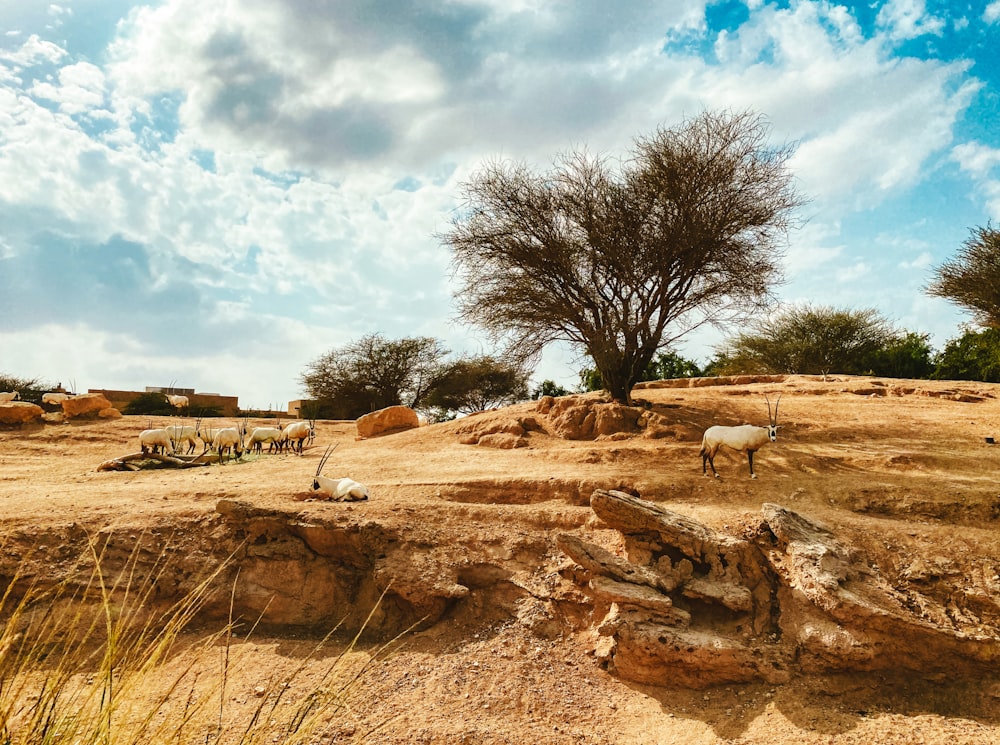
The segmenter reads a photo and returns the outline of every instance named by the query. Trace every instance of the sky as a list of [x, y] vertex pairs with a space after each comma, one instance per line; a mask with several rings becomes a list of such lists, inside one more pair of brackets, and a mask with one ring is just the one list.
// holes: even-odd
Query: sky
[[[754, 110], [768, 119], [772, 145], [796, 144], [790, 164], [799, 191], [809, 199], [785, 250], [781, 302], [876, 309], [899, 328], [928, 334], [935, 349], [960, 333], [969, 315], [924, 291], [933, 268], [954, 255], [973, 228], [1000, 219], [1000, 2], [873, 1], [864, 3], [673, 0], [440, 0], [167, 0], [152, 3], [127, 0], [0, 0], [0, 372], [86, 388], [136, 389], [168, 385], [238, 396], [242, 407], [283, 406], [305, 395], [299, 378], [310, 362], [367, 334], [435, 337], [456, 355], [494, 352], [481, 330], [456, 323], [450, 250], [439, 239], [460, 209], [461, 185], [487, 162], [506, 158], [546, 172], [561, 153], [581, 149], [613, 158], [627, 155], [636, 139], [711, 110]], [[555, 345], [541, 359], [534, 378], [574, 386], [584, 362], [573, 350]], [[678, 344], [681, 355], [706, 363], [725, 332], [702, 328]]]

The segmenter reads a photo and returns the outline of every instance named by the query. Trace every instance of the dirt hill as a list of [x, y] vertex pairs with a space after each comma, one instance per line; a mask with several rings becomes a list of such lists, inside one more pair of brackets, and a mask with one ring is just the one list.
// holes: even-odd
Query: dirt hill
[[[316, 442], [301, 455], [261, 455], [238, 463], [180, 470], [97, 471], [103, 461], [136, 451], [146, 416], [0, 431], [3, 584], [73, 580], [89, 540], [101, 548], [107, 573], [163, 562], [149, 609], [171, 604], [211, 568], [230, 562], [194, 630], [211, 630], [233, 612], [262, 623], [232, 651], [252, 662], [229, 682], [234, 706], [252, 706], [257, 692], [299, 669], [285, 696], [289, 702], [316, 682], [305, 652], [338, 621], [345, 636], [365, 625], [362, 642], [349, 659], [369, 659], [382, 641], [403, 633], [399, 646], [371, 663], [349, 710], [331, 721], [331, 742], [352, 742], [379, 725], [369, 741], [392, 743], [945, 743], [1000, 742], [1000, 449], [1000, 386], [963, 383], [790, 377], [679, 382], [635, 391], [638, 407], [624, 411], [593, 395], [524, 404], [443, 424], [358, 441], [353, 422], [318, 422]], [[701, 474], [700, 435], [710, 424], [767, 424], [765, 396], [780, 403], [778, 440], [758, 451], [751, 481], [745, 456], [718, 456], [719, 480]], [[311, 502], [309, 485], [323, 451], [339, 444], [324, 472], [367, 484], [372, 498], [356, 503]]]

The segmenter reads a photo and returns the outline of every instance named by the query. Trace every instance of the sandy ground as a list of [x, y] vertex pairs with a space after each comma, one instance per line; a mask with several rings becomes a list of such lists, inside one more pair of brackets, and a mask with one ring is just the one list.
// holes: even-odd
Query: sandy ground
[[[973, 583], [986, 599], [978, 608], [956, 607], [956, 621], [995, 632], [1000, 545], [1000, 451], [984, 439], [1000, 435], [1000, 386], [946, 382], [792, 378], [781, 383], [636, 391], [674, 424], [672, 438], [574, 442], [532, 432], [527, 448], [506, 450], [459, 444], [456, 422], [360, 441], [351, 422], [319, 422], [316, 443], [302, 455], [268, 455], [239, 464], [184, 470], [97, 472], [98, 463], [136, 450], [146, 417], [0, 431], [0, 529], [5, 534], [39, 532], [72, 523], [95, 531], [110, 525], [139, 530], [214, 513], [219, 499], [233, 498], [319, 517], [349, 512], [407, 528], [431, 545], [445, 545], [455, 531], [474, 529], [481, 547], [511, 535], [547, 537], [558, 529], [586, 529], [591, 514], [585, 498], [592, 488], [623, 486], [723, 531], [773, 501], [822, 522], [872, 557], [884, 574], [931, 592], [969, 596]], [[337, 715], [324, 742], [353, 742], [380, 724], [368, 741], [392, 743], [936, 743], [1000, 743], [1000, 669], [996, 679], [923, 679], [915, 673], [803, 676], [781, 685], [752, 683], [697, 690], [649, 687], [618, 680], [597, 666], [586, 632], [540, 637], [515, 619], [488, 610], [489, 598], [474, 597], [430, 628], [410, 634], [386, 658], [371, 659], [375, 646], [361, 646], [348, 659], [371, 660], [361, 688], [352, 693], [350, 709]], [[316, 640], [289, 633], [236, 641], [232, 654], [248, 661], [228, 682], [233, 707], [254, 705], [254, 691], [298, 670], [286, 696], [289, 705], [315, 685], [332, 650], [305, 664], [301, 661]], [[773, 400], [781, 393], [779, 439], [756, 456], [757, 480], [750, 480], [742, 458], [719, 456], [720, 480], [703, 477], [698, 452], [701, 432], [711, 424], [766, 423], [765, 393]], [[371, 500], [353, 504], [302, 501], [325, 446], [340, 442], [326, 475], [347, 475], [370, 486]], [[566, 559], [551, 552], [536, 557], [540, 576], [555, 571]], [[533, 403], [477, 416], [501, 420], [532, 411]]]

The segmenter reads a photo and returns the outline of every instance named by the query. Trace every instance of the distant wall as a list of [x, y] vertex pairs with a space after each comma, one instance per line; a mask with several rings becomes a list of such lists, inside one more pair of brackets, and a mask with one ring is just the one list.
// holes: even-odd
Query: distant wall
[[[237, 416], [239, 409], [238, 396], [224, 396], [216, 394], [201, 394], [195, 393], [188, 395], [189, 401], [189, 412], [194, 413], [201, 407], [208, 407], [219, 408], [224, 416], [231, 417]], [[112, 404], [115, 409], [122, 410], [130, 402], [146, 392], [99, 389], [89, 389], [88, 393], [99, 393], [104, 395]]]

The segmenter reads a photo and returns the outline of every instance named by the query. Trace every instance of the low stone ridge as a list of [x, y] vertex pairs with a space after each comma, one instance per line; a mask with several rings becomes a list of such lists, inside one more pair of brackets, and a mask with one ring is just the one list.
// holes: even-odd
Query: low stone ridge
[[405, 406], [390, 406], [362, 416], [356, 420], [358, 436], [362, 438], [367, 438], [386, 433], [411, 429], [419, 427], [419, 421], [418, 416], [414, 410]]
[[595, 652], [604, 665], [622, 678], [644, 684], [702, 686], [757, 680], [780, 684], [796, 672], [907, 670], [928, 676], [945, 673], [974, 675], [988, 668], [1000, 653], [1000, 633], [979, 628], [968, 631], [926, 621], [930, 598], [920, 597], [923, 618], [914, 614], [912, 603], [878, 575], [858, 552], [841, 542], [828, 530], [798, 514], [774, 504], [764, 504], [760, 521], [744, 538], [727, 535], [654, 503], [617, 491], [596, 490], [590, 504], [598, 518], [624, 535], [627, 560], [570, 534], [558, 535], [558, 545], [576, 564], [570, 574], [594, 602]]
[[624, 440], [636, 437], [659, 438], [676, 436], [676, 427], [662, 415], [639, 406], [626, 406], [596, 394], [579, 394], [559, 397], [546, 396], [539, 399], [535, 406], [535, 414], [512, 419], [491, 418], [487, 412], [468, 417], [456, 431], [460, 443], [502, 448], [515, 448], [528, 446], [531, 432], [538, 432], [563, 439], [609, 441]]

